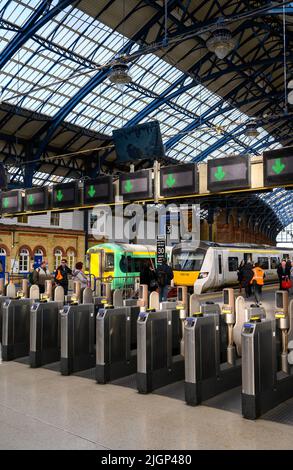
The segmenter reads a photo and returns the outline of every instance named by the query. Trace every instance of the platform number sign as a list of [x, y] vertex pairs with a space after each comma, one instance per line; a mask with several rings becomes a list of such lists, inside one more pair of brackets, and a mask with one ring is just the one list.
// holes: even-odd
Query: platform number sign
[[2, 192], [1, 195], [1, 207], [2, 213], [14, 213], [22, 211], [22, 198], [21, 191], [17, 190], [13, 190], [13, 191]]
[[119, 176], [120, 189], [119, 193], [124, 199], [129, 200], [149, 199], [153, 197], [152, 174], [152, 170], [148, 169], [144, 170], [138, 171], [134, 173], [126, 173]]
[[163, 236], [158, 236], [157, 239], [157, 247], [156, 254], [157, 262], [157, 266], [162, 265], [164, 260], [166, 256], [166, 238]]
[[264, 152], [263, 157], [264, 181], [264, 186], [278, 185], [279, 184], [281, 185], [291, 183], [293, 184], [293, 147], [285, 147], [280, 149]]
[[193, 194], [198, 192], [198, 185], [197, 164], [183, 164], [181, 165], [174, 165], [166, 167], [162, 167], [160, 171], [160, 193], [162, 197], [185, 195]]
[[38, 188], [34, 188], [26, 189], [25, 191], [24, 204], [24, 208], [26, 211], [30, 211], [39, 210], [39, 211], [48, 209], [48, 189], [45, 187], [40, 187]]
[[113, 202], [114, 198], [113, 176], [102, 176], [95, 179], [88, 180], [84, 182], [83, 189], [83, 200], [84, 204], [89, 205], [93, 205], [99, 203], [109, 203]]
[[52, 193], [52, 197], [53, 207], [61, 207], [59, 208], [68, 207], [72, 207], [76, 206], [79, 202], [78, 193], [78, 183], [74, 181], [69, 183], [61, 184], [57, 184], [53, 186]]
[[236, 156], [212, 159], [208, 161], [208, 190], [212, 192], [245, 189], [250, 187], [250, 160], [248, 156], [245, 155], [241, 156]]

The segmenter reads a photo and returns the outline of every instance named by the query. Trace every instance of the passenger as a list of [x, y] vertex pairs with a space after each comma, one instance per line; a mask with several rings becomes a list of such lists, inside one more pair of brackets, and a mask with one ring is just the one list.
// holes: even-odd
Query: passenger
[[34, 263], [33, 265], [33, 269], [31, 273], [30, 272], [28, 278], [31, 285], [38, 285], [38, 274], [37, 269], [39, 268], [39, 264], [38, 263]]
[[143, 264], [142, 269], [140, 275], [140, 284], [143, 284], [148, 286], [149, 293], [150, 292], [152, 292], [156, 290], [158, 286], [156, 277], [156, 273], [155, 269], [151, 260], [145, 260]]
[[47, 265], [47, 263], [44, 259], [41, 264], [36, 270], [36, 282], [33, 282], [38, 285], [40, 294], [45, 292], [45, 281], [51, 279], [51, 275]]
[[156, 272], [156, 276], [158, 284], [159, 290], [159, 300], [160, 302], [165, 301], [167, 300], [169, 287], [172, 280], [174, 276], [172, 268], [168, 265], [166, 259], [164, 259], [162, 265], [158, 266]]
[[245, 263], [243, 259], [238, 267], [237, 274], [239, 285], [239, 293], [243, 292], [242, 291], [243, 274], [243, 271]]
[[67, 266], [67, 262], [66, 258], [61, 260], [61, 264], [57, 269], [55, 275], [55, 279], [56, 284], [62, 286], [64, 290], [64, 295], [68, 295], [68, 275], [72, 275], [72, 270]]
[[287, 260], [283, 259], [277, 269], [277, 272], [279, 280], [279, 289], [282, 290], [287, 290], [287, 289], [283, 287], [283, 282], [284, 282], [288, 279], [290, 279], [291, 271], [291, 266], [290, 268], [286, 261]]
[[253, 286], [254, 290], [254, 294], [257, 305], [258, 304], [260, 303], [262, 291], [262, 287], [264, 284], [265, 271], [259, 266], [259, 262], [254, 264], [253, 273], [253, 278], [251, 279], [251, 283]]
[[81, 288], [86, 288], [88, 285], [88, 279], [86, 275], [84, 273], [82, 267], [83, 269], [83, 263], [81, 262], [77, 262], [75, 266], [75, 269], [72, 274], [74, 282], [75, 281], [79, 281], [81, 284]]
[[243, 286], [245, 290], [246, 298], [248, 298], [252, 295], [251, 288], [251, 281], [253, 277], [253, 272], [252, 268], [253, 268], [252, 264], [249, 262], [247, 262], [244, 266], [242, 272], [242, 277], [243, 275], [242, 282], [242, 286]]

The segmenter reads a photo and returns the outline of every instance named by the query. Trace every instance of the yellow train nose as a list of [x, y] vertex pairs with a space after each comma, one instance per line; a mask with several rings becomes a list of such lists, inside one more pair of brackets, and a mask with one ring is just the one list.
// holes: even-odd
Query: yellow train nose
[[174, 285], [179, 286], [193, 286], [199, 275], [199, 271], [173, 271], [174, 273]]

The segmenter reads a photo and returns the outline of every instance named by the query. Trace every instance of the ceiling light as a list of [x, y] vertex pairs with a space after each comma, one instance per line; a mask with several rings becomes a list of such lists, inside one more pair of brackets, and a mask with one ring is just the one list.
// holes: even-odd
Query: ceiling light
[[206, 45], [208, 49], [212, 52], [214, 52], [219, 59], [223, 59], [236, 47], [236, 42], [233, 38], [231, 34], [230, 30], [225, 27], [218, 27], [213, 33], [212, 37], [206, 41]]
[[109, 78], [110, 82], [116, 85], [120, 88], [124, 88], [124, 86], [132, 82], [132, 79], [129, 73], [129, 69], [128, 65], [120, 63], [113, 65], [109, 73]]
[[259, 131], [257, 129], [258, 126], [256, 122], [248, 122], [246, 125], [245, 131], [245, 135], [248, 137], [253, 138], [257, 137], [259, 135]]

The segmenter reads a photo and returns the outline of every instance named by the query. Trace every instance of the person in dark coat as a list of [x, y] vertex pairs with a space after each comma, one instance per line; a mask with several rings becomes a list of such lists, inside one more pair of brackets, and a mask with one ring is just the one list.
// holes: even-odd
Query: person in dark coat
[[242, 291], [243, 272], [243, 269], [245, 264], [244, 260], [242, 260], [238, 268], [237, 272], [237, 276], [239, 284], [239, 293], [243, 292]]
[[57, 269], [55, 275], [55, 279], [56, 285], [59, 285], [63, 287], [64, 291], [64, 295], [68, 295], [68, 275], [72, 275], [72, 270], [67, 266], [67, 262], [66, 258], [61, 260], [61, 264]]
[[159, 300], [160, 302], [165, 301], [167, 300], [169, 287], [172, 280], [174, 276], [172, 268], [167, 264], [167, 260], [165, 259], [164, 259], [162, 264], [157, 267], [156, 274], [159, 290]]
[[140, 284], [147, 285], [148, 287], [149, 292], [155, 291], [157, 287], [156, 277], [156, 273], [153, 265], [151, 261], [152, 260], [145, 260], [144, 265], [143, 263], [142, 269], [140, 273]]
[[242, 270], [242, 286], [245, 288], [246, 298], [248, 298], [252, 295], [251, 286], [251, 281], [253, 277], [254, 273], [253, 272], [253, 265], [249, 262], [245, 264]]
[[279, 289], [282, 290], [282, 281], [286, 280], [286, 278], [290, 279], [291, 272], [291, 268], [285, 259], [283, 259], [277, 269], [277, 272], [279, 280]]

